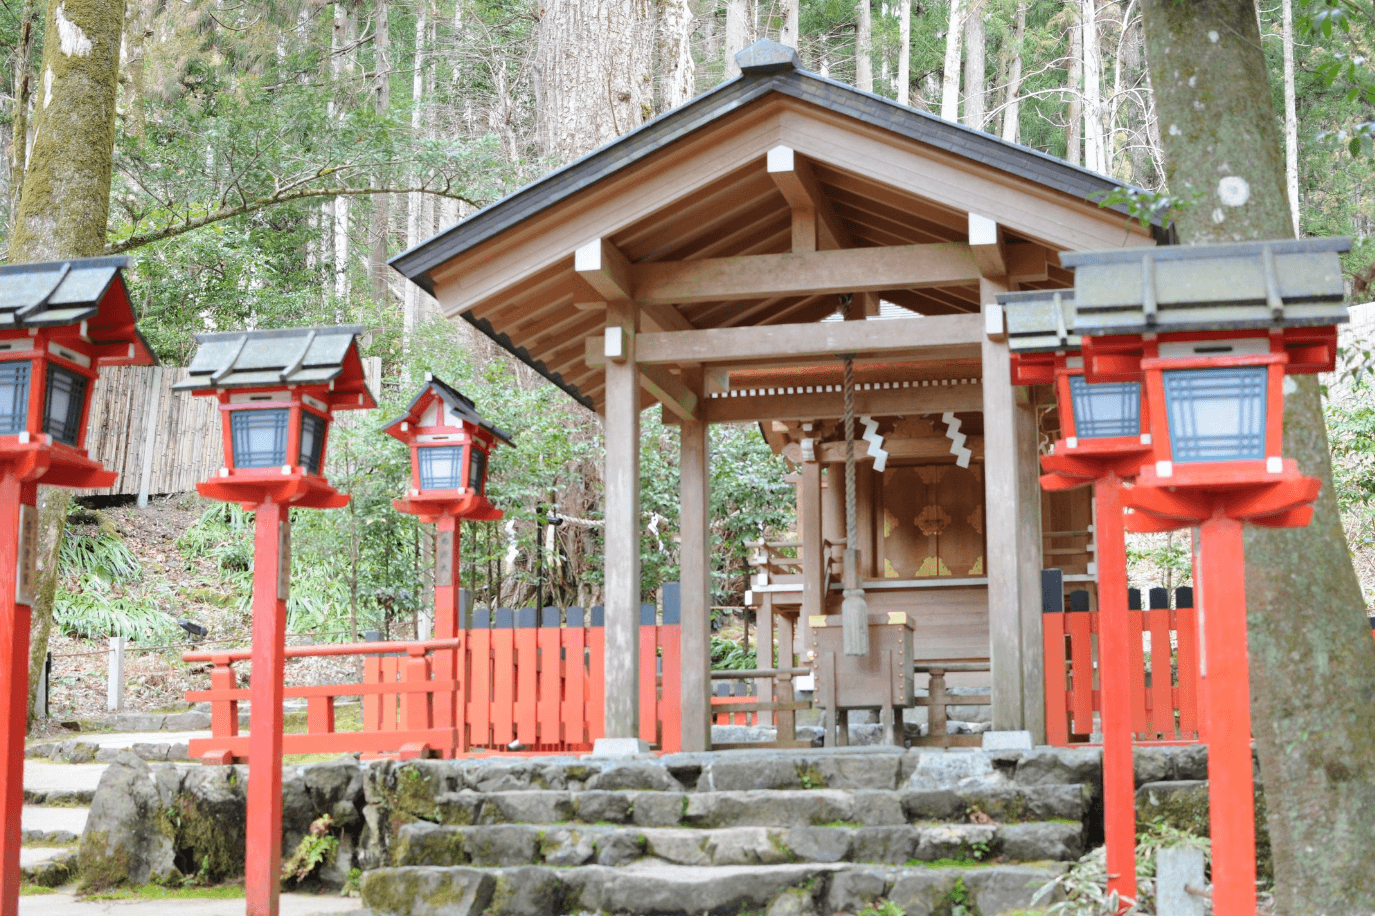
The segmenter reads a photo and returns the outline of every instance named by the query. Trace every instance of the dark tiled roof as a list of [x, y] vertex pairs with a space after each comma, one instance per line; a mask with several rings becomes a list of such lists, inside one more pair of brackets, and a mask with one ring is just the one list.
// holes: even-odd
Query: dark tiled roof
[[[1126, 186], [1122, 183], [1040, 152], [894, 102], [793, 67], [773, 58], [786, 56], [772, 49], [783, 47], [771, 42], [760, 42], [741, 52], [742, 74], [488, 206], [449, 229], [391, 259], [391, 266], [432, 294], [434, 289], [427, 273], [452, 258], [648, 156], [671, 143], [775, 91], [851, 117], [1081, 199], [1089, 199]], [[769, 63], [749, 67], [751, 54], [769, 59]]]
[[[235, 388], [294, 385], [327, 385], [336, 380], [348, 366], [351, 351], [356, 349], [356, 337], [364, 331], [360, 325], [329, 327], [210, 333], [196, 335], [199, 347], [188, 369], [188, 376], [176, 385], [175, 389]], [[359, 371], [359, 391], [366, 391]]]
[[128, 266], [127, 257], [103, 257], [65, 261], [15, 264], [0, 267], [0, 327], [35, 327], [69, 325], [95, 317], [105, 294], [111, 285], [121, 280], [121, 270]]
[[427, 392], [433, 391], [447, 407], [449, 412], [487, 431], [507, 446], [515, 446], [509, 434], [486, 419], [479, 414], [473, 401], [438, 378], [428, 374], [426, 383], [416, 395], [408, 407], [406, 414], [387, 424], [384, 430], [391, 432], [392, 428], [403, 422], [416, 422], [416, 409]]

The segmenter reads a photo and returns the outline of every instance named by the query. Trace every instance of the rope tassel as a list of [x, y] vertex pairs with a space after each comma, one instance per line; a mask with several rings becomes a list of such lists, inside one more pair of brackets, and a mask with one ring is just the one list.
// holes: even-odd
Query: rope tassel
[[843, 651], [846, 656], [865, 656], [869, 654], [868, 612], [865, 594], [858, 581], [857, 519], [855, 473], [855, 454], [853, 354], [844, 355], [844, 421], [846, 452], [845, 469], [846, 547], [844, 554], [844, 589], [841, 609]]

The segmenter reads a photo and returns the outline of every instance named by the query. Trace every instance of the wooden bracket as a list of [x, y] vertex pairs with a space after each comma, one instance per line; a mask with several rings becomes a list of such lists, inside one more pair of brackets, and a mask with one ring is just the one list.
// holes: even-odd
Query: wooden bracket
[[798, 156], [791, 147], [780, 145], [769, 150], [767, 156], [768, 173], [793, 210], [793, 251], [798, 252], [851, 247], [852, 241], [807, 161]]

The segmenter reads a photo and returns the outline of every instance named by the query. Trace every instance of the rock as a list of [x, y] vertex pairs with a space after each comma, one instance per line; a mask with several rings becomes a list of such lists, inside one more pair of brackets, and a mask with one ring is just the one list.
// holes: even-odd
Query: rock
[[922, 754], [906, 784], [907, 788], [922, 790], [980, 787], [1005, 784], [1007, 778], [996, 770], [986, 754], [972, 752], [962, 753]]
[[962, 820], [965, 816], [967, 807], [965, 799], [951, 789], [906, 791], [901, 794], [900, 801], [905, 816], [908, 821], [940, 821]]
[[633, 763], [626, 763], [608, 767], [587, 781], [586, 788], [593, 790], [631, 790], [682, 791], [684, 787], [661, 766], [651, 764]]
[[921, 829], [905, 826], [898, 827], [862, 827], [854, 830], [851, 842], [851, 861], [902, 865], [913, 857], [913, 850]]
[[474, 866], [504, 866], [527, 865], [538, 862], [538, 832], [527, 825], [494, 825], [478, 828], [447, 828], [456, 831], [462, 831], [464, 836], [464, 850]]
[[399, 868], [385, 868], [364, 872], [361, 883], [361, 898], [366, 907], [389, 916], [481, 916], [491, 905], [497, 882], [495, 875], [471, 868], [436, 869], [403, 867]]
[[699, 781], [699, 790], [714, 791], [742, 791], [760, 789], [791, 789], [802, 788], [797, 766], [792, 760], [773, 758], [762, 760], [740, 759], [717, 759], [706, 767]]
[[945, 859], [980, 861], [990, 858], [994, 851], [997, 833], [997, 827], [985, 825], [940, 825], [921, 828], [911, 858], [927, 862]]
[[868, 826], [890, 826], [907, 824], [907, 820], [899, 797], [891, 791], [866, 790], [853, 793], [853, 805], [851, 821]]
[[193, 731], [211, 728], [211, 718], [210, 713], [191, 711], [182, 713], [166, 715], [163, 720], [159, 730], [174, 731]]
[[720, 866], [761, 864], [765, 865], [785, 863], [791, 859], [791, 853], [778, 833], [762, 827], [739, 827], [711, 832], [704, 846], [704, 851], [713, 865]]
[[68, 762], [74, 764], [88, 763], [95, 761], [101, 748], [98, 744], [81, 741], [73, 741], [69, 742], [62, 742], [62, 757]]
[[61, 852], [46, 860], [21, 869], [22, 880], [26, 883], [40, 887], [57, 888], [69, 883], [76, 877], [78, 868], [78, 855], [74, 851]]
[[898, 753], [867, 753], [858, 755], [825, 757], [808, 760], [809, 766], [819, 773], [829, 788], [859, 790], [893, 790], [898, 784], [898, 772], [902, 758]]
[[631, 802], [627, 795], [613, 792], [593, 791], [585, 791], [575, 796], [575, 805], [578, 819], [588, 824], [603, 823], [628, 823], [631, 817]]
[[990, 816], [993, 820], [1004, 823], [1052, 820], [1081, 821], [1087, 816], [1090, 799], [1082, 785], [1049, 785], [1045, 786], [995, 786], [984, 789], [961, 790], [958, 794], [968, 811], [978, 810]]
[[135, 713], [125, 713], [116, 715], [105, 720], [113, 732], [134, 732], [155, 731], [162, 730], [166, 715]]
[[[172, 800], [169, 815], [175, 823], [175, 840], [179, 865], [185, 874], [202, 876], [206, 880], [216, 883], [243, 874], [246, 828], [246, 794], [247, 767], [241, 766], [227, 767], [194, 767], [183, 771], [180, 789]], [[302, 826], [298, 820], [309, 816], [293, 803], [295, 822], [283, 821], [284, 834], [288, 829], [302, 835], [309, 826], [309, 820]], [[284, 844], [284, 850], [289, 851], [295, 846]], [[169, 766], [164, 772], [175, 770]]]
[[850, 855], [852, 831], [844, 828], [818, 827], [791, 827], [784, 837], [784, 843], [796, 857], [808, 862], [838, 862], [846, 860]]
[[801, 888], [829, 867], [813, 865], [731, 867], [707, 869], [659, 864], [652, 868], [617, 869], [586, 867], [565, 875], [565, 882], [571, 886], [569, 901], [581, 912], [654, 913], [660, 916], [699, 916], [703, 913], [733, 913], [765, 910], [786, 888]]
[[1038, 823], [1002, 825], [998, 829], [999, 849], [1002, 855], [1015, 861], [1037, 861], [1044, 860], [1073, 862], [1084, 854], [1084, 830], [1082, 823], [1043, 822]]
[[1101, 787], [1101, 752], [1097, 749], [1065, 748], [1040, 748], [1023, 755], [1017, 766], [1015, 780], [1020, 785], [1087, 784]]
[[174, 743], [168, 745], [166, 759], [170, 762], [182, 762], [189, 761], [188, 743]]
[[766, 910], [766, 916], [816, 916], [817, 912], [814, 894], [808, 888], [787, 888], [778, 895]]
[[492, 900], [485, 912], [495, 916], [548, 916], [562, 911], [563, 888], [558, 876], [548, 869], [531, 867], [522, 867], [504, 870], [497, 875]]
[[1010, 865], [984, 869], [972, 869], [964, 873], [964, 881], [978, 912], [986, 914], [999, 914], [1025, 909], [1030, 906], [1031, 901], [1037, 890], [1054, 879], [1063, 869]]
[[543, 860], [547, 865], [565, 867], [583, 865], [593, 860], [596, 853], [595, 832], [573, 828], [557, 828], [546, 832], [540, 843], [540, 849]]
[[554, 823], [572, 820], [575, 815], [575, 808], [570, 794], [566, 792], [533, 790], [529, 791], [498, 792], [487, 795], [482, 806], [480, 824], [509, 823], [534, 824], [541, 823]]
[[832, 879], [826, 898], [826, 913], [857, 913], [884, 895], [889, 885], [889, 877], [886, 872], [875, 869], [862, 869], [856, 868], [837, 873]]
[[647, 845], [645, 836], [633, 835], [620, 831], [606, 833], [597, 840], [596, 859], [598, 864], [608, 866], [618, 866], [642, 857]]
[[886, 898], [902, 909], [907, 916], [932, 916], [949, 912], [948, 899], [958, 877], [962, 877], [962, 873], [952, 869], [919, 869], [913, 868], [899, 871]]
[[162, 795], [149, 765], [131, 752], [124, 752], [102, 774], [87, 821], [78, 857], [82, 889], [87, 891], [127, 884], [146, 885], [150, 880], [175, 881], [181, 877], [174, 863], [176, 827], [168, 820], [167, 812], [171, 799]]
[[650, 830], [645, 833], [647, 854], [674, 864], [701, 867], [711, 866], [712, 861], [706, 849], [710, 835], [703, 831], [683, 830]]
[[712, 793], [692, 793], [687, 795], [688, 803], [682, 819], [684, 825], [696, 827], [762, 826], [795, 826], [825, 824], [851, 820], [853, 809], [852, 797], [847, 793], [829, 790], [810, 790]]
[[1173, 749], [1174, 772], [1171, 778], [1175, 780], [1203, 780], [1207, 779], [1208, 748], [1205, 744], [1181, 746]]
[[396, 841], [392, 848], [393, 864], [398, 866], [417, 865], [452, 866], [469, 864], [470, 858], [465, 845], [465, 835], [462, 829], [429, 824], [421, 822], [403, 825], [398, 832]]
[[457, 792], [446, 792], [438, 794], [435, 798], [435, 809], [439, 823], [452, 826], [466, 826], [478, 823], [485, 803], [483, 797], [468, 789]]
[[1181, 780], [1177, 781], [1162, 781], [1144, 784], [1136, 793], [1137, 828], [1141, 830], [1153, 822], [1161, 821], [1179, 829], [1187, 830], [1201, 836], [1209, 835], [1208, 785], [1206, 781], [1196, 780]]
[[680, 823], [685, 805], [686, 794], [676, 792], [641, 792], [634, 794], [630, 801], [633, 821], [636, 825], [644, 827], [669, 827], [676, 826]]
[[1147, 783], [1174, 780], [1174, 762], [1168, 748], [1160, 747], [1133, 747], [1133, 766], [1135, 785], [1139, 786]]

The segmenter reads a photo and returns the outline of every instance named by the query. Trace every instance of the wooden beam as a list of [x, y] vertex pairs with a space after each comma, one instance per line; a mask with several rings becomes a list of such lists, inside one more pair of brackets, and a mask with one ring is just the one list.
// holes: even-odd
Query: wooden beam
[[1015, 281], [1043, 282], [1049, 279], [1049, 268], [1047, 251], [1043, 246], [1028, 242], [1005, 243], [1003, 251], [1006, 261], [1008, 278]]
[[641, 386], [651, 394], [682, 421], [691, 421], [696, 419], [699, 402], [699, 397], [664, 366], [639, 366]]
[[663, 303], [676, 304], [793, 295], [810, 295], [958, 285], [976, 282], [982, 274], [969, 245], [961, 243], [932, 244], [719, 258], [674, 262], [641, 262], [630, 266], [634, 299], [641, 304]]
[[968, 231], [970, 247], [983, 275], [987, 277], [1005, 277], [1008, 272], [1002, 248], [1000, 226], [993, 220], [972, 212], [968, 214]]
[[[810, 420], [837, 419], [843, 416], [843, 396], [840, 392], [826, 393], [703, 398], [698, 405], [698, 418], [712, 423], [731, 422], [755, 422], [767, 420]], [[857, 415], [884, 416], [979, 411], [983, 404], [982, 384], [966, 384], [957, 386], [863, 391], [855, 393], [855, 410]], [[665, 422], [673, 423], [672, 417], [665, 417]]]
[[764, 359], [833, 356], [845, 353], [864, 355], [911, 353], [930, 358], [977, 356], [983, 335], [983, 317], [977, 314], [934, 316], [860, 322], [819, 322], [734, 328], [717, 328], [684, 332], [642, 333], [637, 356], [641, 363], [654, 364], [694, 362], [706, 363], [745, 362]]
[[803, 646], [811, 646], [810, 617], [824, 614], [825, 598], [824, 591], [826, 562], [823, 540], [821, 465], [814, 461], [802, 464], [798, 506], [799, 556], [802, 561], [803, 591], [800, 617], [804, 637]]
[[574, 267], [577, 274], [608, 301], [631, 300], [631, 264], [617, 248], [604, 238], [596, 238], [577, 248], [574, 254]]
[[[790, 146], [778, 146], [769, 150], [767, 157], [767, 171], [794, 212], [794, 244], [793, 251], [848, 248], [852, 246], [850, 235], [839, 218], [807, 161], [797, 155]], [[803, 221], [810, 224], [811, 248], [798, 248], [798, 217], [800, 213], [810, 215]]]
[[[928, 437], [916, 439], [900, 439], [884, 438], [883, 447], [891, 460], [955, 458], [951, 451], [951, 440], [943, 437]], [[845, 459], [845, 446], [843, 441], [829, 441], [821, 444], [817, 450], [817, 460], [824, 464], [844, 463]], [[965, 446], [971, 450], [975, 459], [983, 459], [983, 438], [978, 436], [966, 439]], [[856, 460], [867, 459], [869, 442], [857, 438], [855, 445]]]
[[[640, 307], [641, 326], [652, 331], [682, 331], [695, 330], [696, 326], [672, 305], [650, 305]], [[606, 309], [606, 301], [576, 301], [573, 306], [576, 310], [590, 312]]]

